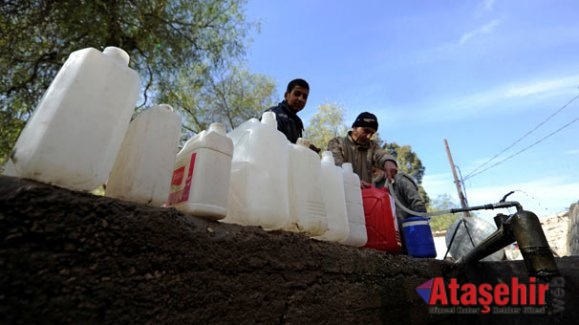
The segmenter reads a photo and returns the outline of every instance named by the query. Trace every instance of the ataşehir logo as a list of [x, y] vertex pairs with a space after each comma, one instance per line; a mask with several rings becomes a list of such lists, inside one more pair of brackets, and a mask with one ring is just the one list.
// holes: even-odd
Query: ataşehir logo
[[[483, 314], [488, 314], [491, 310], [491, 306], [493, 306], [493, 312], [499, 313], [508, 310], [504, 313], [545, 313], [546, 294], [549, 290], [549, 284], [545, 283], [537, 283], [536, 278], [531, 276], [528, 283], [520, 283], [518, 278], [512, 278], [510, 283], [500, 283], [492, 285], [487, 283], [477, 285], [470, 283], [459, 284], [457, 279], [451, 278], [447, 284], [442, 277], [435, 277], [417, 287], [416, 290], [422, 299], [430, 306], [451, 307], [455, 307], [459, 308], [458, 312], [468, 310], [468, 313], [479, 312]], [[451, 308], [441, 311], [456, 313], [457, 309]], [[438, 308], [433, 312], [441, 312]]]

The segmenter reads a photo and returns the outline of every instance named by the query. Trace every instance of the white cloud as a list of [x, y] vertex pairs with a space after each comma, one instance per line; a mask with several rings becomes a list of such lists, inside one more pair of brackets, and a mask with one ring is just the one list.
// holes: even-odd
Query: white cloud
[[552, 92], [559, 90], [562, 88], [569, 87], [569, 85], [577, 82], [578, 76], [573, 76], [564, 78], [551, 80], [545, 80], [527, 84], [516, 85], [508, 86], [504, 91], [504, 97], [510, 98], [511, 97], [523, 97], [540, 94]]
[[469, 107], [478, 106], [485, 106], [485, 110], [493, 104], [499, 103], [505, 100], [514, 99], [529, 98], [535, 96], [540, 96], [546, 98], [561, 95], [571, 91], [575, 92], [575, 86], [579, 80], [579, 75], [572, 75], [563, 77], [556, 79], [549, 79], [517, 84], [509, 84], [483, 92], [474, 94], [458, 100], [459, 104], [469, 105]]
[[492, 11], [494, 8], [495, 0], [483, 0], [482, 2], [482, 6], [484, 10], [488, 11]]
[[496, 19], [474, 30], [467, 33], [462, 36], [459, 42], [460, 46], [464, 44], [470, 40], [478, 36], [488, 34], [492, 32], [499, 24], [500, 23], [498, 19]]
[[[579, 81], [579, 75], [572, 75], [553, 79], [538, 80], [531, 82], [516, 84], [507, 84], [491, 89], [459, 98], [447, 101], [439, 101], [435, 104], [429, 103], [418, 103], [414, 105], [422, 108], [416, 111], [415, 120], [419, 119], [427, 123], [431, 123], [434, 121], [452, 121], [472, 118], [482, 114], [489, 116], [496, 114], [503, 114], [505, 111], [505, 106], [508, 105], [510, 114], [517, 110], [536, 109], [538, 100], [543, 100], [559, 96], [576, 95], [576, 86]], [[412, 108], [406, 108], [403, 112], [414, 111]]]
[[574, 155], [578, 155], [579, 153], [579, 149], [572, 149], [574, 150], [569, 150], [565, 151], [565, 154]]

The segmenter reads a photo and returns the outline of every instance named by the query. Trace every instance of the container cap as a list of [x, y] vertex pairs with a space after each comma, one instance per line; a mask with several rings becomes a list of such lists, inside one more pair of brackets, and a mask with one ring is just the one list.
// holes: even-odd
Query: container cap
[[342, 165], [342, 167], [344, 172], [353, 173], [353, 168], [351, 163], [349, 162], [344, 162]]
[[222, 123], [216, 122], [210, 124], [208, 131], [212, 131], [217, 133], [221, 135], [226, 135], [226, 132], [225, 127]]
[[171, 105], [167, 104], [160, 104], [156, 106], [162, 109], [168, 110], [172, 112], [174, 111], [173, 107]]
[[322, 154], [322, 162], [325, 163], [329, 163], [333, 165], [335, 164], [335, 161], [333, 155], [331, 151], [323, 151]]
[[268, 111], [267, 111], [262, 114], [262, 118], [261, 123], [271, 127], [275, 129], [277, 128], [276, 116], [274, 112]]
[[108, 56], [110, 57], [117, 62], [123, 65], [124, 66], [128, 66], [130, 59], [130, 58], [127, 52], [126, 53], [123, 49], [116, 47], [107, 47], [103, 50], [103, 54]]
[[302, 138], [298, 138], [296, 142], [296, 144], [300, 145], [304, 147], [309, 148], [310, 144], [310, 141], [307, 140]]

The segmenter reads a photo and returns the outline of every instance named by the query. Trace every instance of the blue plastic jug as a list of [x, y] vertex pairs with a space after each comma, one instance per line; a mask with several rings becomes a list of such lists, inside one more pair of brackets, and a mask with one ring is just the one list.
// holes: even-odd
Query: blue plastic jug
[[403, 222], [403, 227], [404, 241], [409, 255], [414, 257], [429, 258], [433, 258], [437, 256], [434, 241], [429, 223], [429, 218], [416, 216], [407, 218]]

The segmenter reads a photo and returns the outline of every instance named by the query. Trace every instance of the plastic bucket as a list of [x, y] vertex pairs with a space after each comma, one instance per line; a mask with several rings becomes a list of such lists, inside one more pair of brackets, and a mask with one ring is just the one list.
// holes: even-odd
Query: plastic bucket
[[403, 226], [404, 241], [409, 255], [414, 257], [431, 258], [437, 257], [434, 241], [429, 223], [429, 218], [415, 216], [404, 219]]

